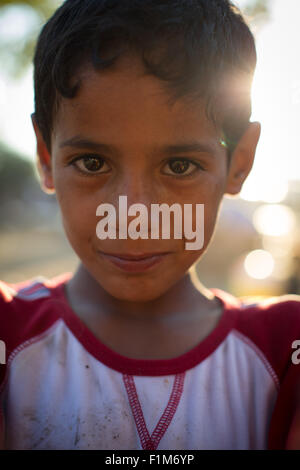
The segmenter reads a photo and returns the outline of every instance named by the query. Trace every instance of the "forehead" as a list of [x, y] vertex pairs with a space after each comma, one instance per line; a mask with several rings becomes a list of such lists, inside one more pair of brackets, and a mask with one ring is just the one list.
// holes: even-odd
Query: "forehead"
[[53, 138], [59, 141], [69, 139], [78, 135], [101, 140], [106, 139], [111, 142], [131, 143], [144, 145], [148, 142], [159, 141], [189, 137], [215, 142], [218, 136], [218, 132], [212, 122], [206, 117], [204, 101], [180, 98], [174, 102], [169, 101], [171, 96], [167, 91], [162, 81], [152, 75], [146, 74], [144, 68], [139, 59], [132, 56], [124, 56], [111, 68], [101, 71], [97, 71], [90, 65], [86, 65], [79, 70], [76, 78], [80, 80], [80, 87], [78, 93], [73, 99], [61, 98], [58, 111], [55, 120]]

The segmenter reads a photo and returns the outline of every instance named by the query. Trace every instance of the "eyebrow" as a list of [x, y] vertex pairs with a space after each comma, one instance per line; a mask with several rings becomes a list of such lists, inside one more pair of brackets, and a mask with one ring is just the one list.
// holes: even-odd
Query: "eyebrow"
[[[174, 144], [165, 145], [159, 146], [155, 146], [154, 153], [158, 152], [170, 155], [188, 152], [192, 152], [207, 153], [213, 154], [216, 150], [214, 145], [207, 143], [203, 143], [196, 141], [191, 141], [187, 142], [181, 142]], [[117, 147], [78, 136], [75, 136], [65, 141], [60, 144], [60, 148], [69, 147], [81, 149], [88, 149], [96, 151], [105, 151], [110, 152], [119, 153]]]

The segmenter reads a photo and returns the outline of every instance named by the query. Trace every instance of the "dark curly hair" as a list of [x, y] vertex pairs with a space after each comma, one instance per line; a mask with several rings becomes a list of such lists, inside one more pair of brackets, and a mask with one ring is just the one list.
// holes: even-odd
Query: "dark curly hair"
[[76, 94], [80, 86], [79, 80], [73, 82], [79, 67], [86, 62], [92, 63], [96, 71], [112, 66], [119, 56], [127, 51], [137, 53], [144, 64], [145, 72], [158, 77], [164, 84], [172, 99], [187, 98], [194, 100], [201, 98], [205, 100], [208, 118], [221, 126], [223, 137], [231, 153], [247, 126], [251, 115], [251, 86], [257, 58], [254, 38], [238, 9], [229, 0], [66, 0], [45, 25], [40, 34], [37, 44], [34, 59], [35, 113], [35, 119], [49, 150], [51, 151], [51, 135], [60, 97], [72, 99]]

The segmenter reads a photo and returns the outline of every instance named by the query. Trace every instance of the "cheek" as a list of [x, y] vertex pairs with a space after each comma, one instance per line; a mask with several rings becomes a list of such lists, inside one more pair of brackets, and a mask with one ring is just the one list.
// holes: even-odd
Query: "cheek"
[[78, 244], [82, 240], [86, 240], [96, 234], [96, 228], [97, 222], [96, 211], [99, 201], [94, 197], [93, 192], [89, 192], [85, 190], [78, 184], [71, 183], [66, 177], [65, 179], [59, 178], [55, 180], [56, 195], [60, 208], [62, 220], [68, 239], [73, 246]]
[[223, 181], [218, 181], [216, 182], [212, 181], [212, 184], [208, 187], [203, 199], [204, 207], [204, 249], [206, 248], [210, 241], [213, 235], [215, 229], [219, 211], [221, 202], [224, 194], [223, 187]]

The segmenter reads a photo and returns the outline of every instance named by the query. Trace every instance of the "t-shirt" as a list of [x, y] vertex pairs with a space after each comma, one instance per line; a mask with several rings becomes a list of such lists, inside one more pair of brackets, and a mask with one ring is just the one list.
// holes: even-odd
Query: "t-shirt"
[[65, 273], [53, 279], [36, 278], [19, 284], [0, 283], [0, 335], [2, 354], [0, 369], [0, 447], [4, 449], [76, 449], [121, 450], [147, 449], [151, 450], [246, 449], [300, 449], [300, 356], [294, 346], [300, 346], [300, 296], [280, 296], [254, 302], [247, 303], [219, 289], [210, 289], [223, 305], [223, 312], [215, 329], [194, 348], [175, 358], [160, 360], [133, 359], [118, 354], [101, 342], [72, 310], [65, 295], [64, 285], [73, 274]]

